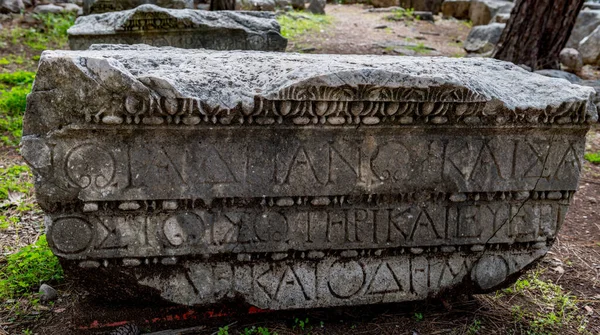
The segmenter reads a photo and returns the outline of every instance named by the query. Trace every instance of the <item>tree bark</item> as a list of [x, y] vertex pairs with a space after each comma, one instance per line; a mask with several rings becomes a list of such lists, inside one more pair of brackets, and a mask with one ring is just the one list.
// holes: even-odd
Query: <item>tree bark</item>
[[211, 11], [220, 10], [235, 10], [235, 0], [211, 0], [210, 3], [210, 9]]
[[559, 69], [559, 54], [566, 44], [570, 36], [579, 12], [583, 5], [584, 0], [517, 0], [506, 27], [494, 52], [493, 57], [497, 59], [508, 61], [518, 64], [524, 64], [535, 70], [552, 68], [550, 69]]

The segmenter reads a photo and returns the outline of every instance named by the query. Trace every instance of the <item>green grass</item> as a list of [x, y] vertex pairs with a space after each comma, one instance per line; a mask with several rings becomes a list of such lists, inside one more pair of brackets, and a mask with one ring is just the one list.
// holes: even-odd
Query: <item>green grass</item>
[[[0, 140], [6, 144], [11, 145], [18, 145], [22, 134], [22, 120], [26, 105], [26, 98], [31, 90], [32, 84], [28, 82], [29, 78], [16, 76], [9, 79], [14, 80], [20, 79], [24, 80], [23, 84], [11, 87], [4, 91], [0, 92]], [[0, 82], [4, 82], [1, 77], [0, 78]]]
[[61, 14], [37, 14], [33, 16], [40, 24], [35, 28], [25, 28], [19, 27], [6, 31], [2, 31], [0, 35], [3, 41], [10, 41], [14, 45], [22, 43], [35, 50], [41, 51], [53, 47], [61, 47], [67, 44], [68, 40], [67, 33], [68, 28], [73, 25], [76, 17], [76, 13], [63, 13]]
[[45, 235], [42, 235], [35, 244], [29, 245], [22, 248], [17, 252], [6, 257], [6, 265], [0, 268], [0, 300], [12, 299], [32, 293], [35, 290], [43, 283], [51, 283], [60, 282], [63, 278], [63, 271], [59, 264], [58, 259], [51, 251], [47, 243]]
[[292, 40], [302, 35], [319, 32], [327, 25], [331, 24], [331, 17], [325, 15], [321, 15], [304, 12], [291, 12], [284, 15], [280, 15], [277, 19], [281, 27], [281, 35], [286, 38]]
[[411, 20], [420, 20], [420, 19], [419, 15], [415, 16], [414, 11], [415, 10], [411, 8], [407, 9], [400, 8], [393, 11], [391, 15], [386, 17], [387, 20], [396, 21], [402, 21], [406, 19]]
[[25, 165], [14, 165], [7, 168], [0, 168], [0, 180], [2, 180], [2, 183], [0, 183], [0, 201], [8, 199], [9, 192], [15, 192], [29, 194], [33, 188], [33, 184], [30, 182], [31, 178], [31, 173], [29, 168]]
[[510, 298], [513, 302], [511, 309], [515, 322], [525, 322], [528, 326], [527, 334], [534, 335], [558, 334], [568, 327], [572, 327], [577, 328], [579, 332], [584, 333], [586, 332], [587, 319], [578, 314], [579, 308], [577, 305], [576, 297], [567, 292], [564, 292], [561, 286], [555, 284], [550, 281], [544, 281], [539, 278], [540, 272], [534, 272], [519, 280], [515, 284], [508, 288], [503, 290], [503, 294], [512, 295], [520, 299], [516, 299]]
[[405, 48], [411, 50], [415, 51], [416, 53], [423, 54], [428, 54], [430, 51], [425, 45], [424, 43], [418, 43], [415, 45], [406, 46]]
[[600, 164], [600, 152], [595, 152], [597, 153], [587, 153], [584, 155], [585, 159], [594, 164]]

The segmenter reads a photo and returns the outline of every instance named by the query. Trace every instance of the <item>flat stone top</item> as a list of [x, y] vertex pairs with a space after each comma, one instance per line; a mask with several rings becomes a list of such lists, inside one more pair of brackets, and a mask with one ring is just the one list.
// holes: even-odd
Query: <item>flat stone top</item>
[[130, 31], [163, 31], [183, 29], [217, 29], [221, 28], [245, 30], [260, 33], [272, 30], [279, 32], [279, 26], [273, 13], [267, 12], [235, 11], [211, 11], [187, 9], [173, 9], [163, 8], [155, 5], [147, 4], [128, 10], [83, 16], [79, 17], [73, 26], [67, 31], [70, 36], [87, 35], [107, 35]]
[[[123, 97], [134, 96], [136, 100], [159, 101], [166, 99], [190, 99], [202, 104], [202, 114], [214, 110], [237, 111], [246, 115], [264, 107], [257, 106], [263, 98], [272, 101], [346, 101], [353, 104], [358, 112], [366, 110], [360, 101], [407, 102], [416, 103], [479, 104], [478, 116], [486, 117], [503, 114], [507, 123], [523, 121], [537, 123], [578, 123], [595, 122], [597, 118], [596, 106], [590, 100], [594, 93], [593, 89], [571, 84], [565, 80], [545, 77], [528, 72], [513, 64], [491, 59], [473, 58], [409, 57], [355, 55], [322, 55], [241, 51], [186, 50], [167, 47], [159, 48], [142, 45], [96, 45], [85, 51], [45, 51], [41, 58], [39, 71], [32, 94], [60, 89], [62, 100], [53, 98], [54, 106], [49, 106], [45, 103], [35, 108], [54, 109], [55, 115], [78, 114], [95, 115], [117, 96]], [[456, 115], [468, 115], [456, 107]], [[420, 114], [427, 115], [432, 112], [426, 108]], [[568, 121], [555, 121], [567, 115]], [[445, 113], [442, 105], [436, 112]], [[286, 117], [285, 109], [280, 113]]]

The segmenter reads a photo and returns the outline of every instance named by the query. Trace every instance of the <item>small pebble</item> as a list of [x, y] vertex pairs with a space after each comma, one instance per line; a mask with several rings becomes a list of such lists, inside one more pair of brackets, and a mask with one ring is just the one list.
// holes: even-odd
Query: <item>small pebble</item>
[[40, 296], [40, 300], [43, 302], [48, 302], [56, 300], [58, 296], [58, 294], [56, 290], [50, 286], [46, 284], [42, 284], [39, 289]]

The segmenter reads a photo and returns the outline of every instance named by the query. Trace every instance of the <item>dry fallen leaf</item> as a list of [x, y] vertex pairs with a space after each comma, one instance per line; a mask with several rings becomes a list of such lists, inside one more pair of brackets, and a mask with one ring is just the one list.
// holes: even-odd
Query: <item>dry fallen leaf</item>
[[594, 312], [593, 308], [587, 305], [583, 307], [585, 308], [585, 310], [589, 313], [587, 314], [592, 314]]
[[551, 269], [554, 271], [560, 274], [564, 274], [565, 272], [564, 268], [562, 266], [558, 266], [554, 268]]
[[9, 191], [8, 194], [8, 199], [11, 204], [18, 205], [21, 201], [21, 199], [26, 195], [23, 193], [19, 192], [15, 192]]

